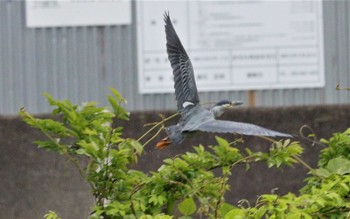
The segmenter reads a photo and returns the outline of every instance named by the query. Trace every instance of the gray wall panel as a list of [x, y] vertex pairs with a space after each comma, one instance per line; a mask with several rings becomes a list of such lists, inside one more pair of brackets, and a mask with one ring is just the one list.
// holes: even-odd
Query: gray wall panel
[[[132, 111], [175, 109], [174, 94], [152, 94], [140, 95], [138, 91], [136, 33], [135, 23], [129, 26], [83, 27], [43, 28], [30, 29], [25, 27], [25, 6], [23, 1], [0, 1], [0, 101], [0, 115], [16, 114], [21, 106], [26, 106], [29, 111], [35, 113], [49, 112], [50, 108], [42, 95], [45, 91], [51, 94], [56, 98], [66, 98], [76, 103], [92, 100], [106, 104], [106, 96], [109, 92], [108, 87], [117, 88], [128, 100], [127, 108]], [[279, 106], [325, 104], [338, 104], [349, 103], [350, 93], [346, 91], [336, 91], [335, 86], [340, 83], [343, 87], [350, 86], [349, 68], [350, 22], [350, 1], [324, 1], [324, 26], [326, 86], [322, 88], [275, 90], [261, 90], [255, 91], [253, 96], [247, 91], [213, 92], [201, 92], [200, 96], [202, 103], [209, 103], [219, 99], [237, 99], [245, 101], [247, 107], [250, 100], [255, 99], [255, 106]], [[133, 2], [133, 21], [135, 21], [135, 2]], [[171, 70], [169, 65], [169, 72], [164, 72], [170, 74]]]

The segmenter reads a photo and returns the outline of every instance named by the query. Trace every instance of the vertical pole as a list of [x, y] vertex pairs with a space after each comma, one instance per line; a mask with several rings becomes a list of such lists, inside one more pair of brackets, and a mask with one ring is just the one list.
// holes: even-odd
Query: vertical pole
[[255, 94], [256, 94], [254, 90], [249, 90], [248, 93], [248, 101], [249, 107], [255, 107], [256, 103], [255, 98]]

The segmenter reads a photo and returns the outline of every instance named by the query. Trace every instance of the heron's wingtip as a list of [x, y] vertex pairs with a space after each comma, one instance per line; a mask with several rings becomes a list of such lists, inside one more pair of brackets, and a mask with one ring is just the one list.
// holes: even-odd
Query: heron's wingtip
[[280, 131], [277, 135], [276, 133], [274, 137], [278, 137], [289, 138], [294, 138], [295, 136], [288, 134], [284, 133], [280, 133]]
[[170, 19], [170, 15], [169, 10], [168, 11], [164, 11], [164, 15], [163, 13], [164, 17], [164, 21], [166, 22], [168, 22], [166, 21]]

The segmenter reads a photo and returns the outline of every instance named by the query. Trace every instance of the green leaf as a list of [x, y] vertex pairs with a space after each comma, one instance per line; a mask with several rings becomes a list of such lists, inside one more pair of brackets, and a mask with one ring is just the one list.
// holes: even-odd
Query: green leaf
[[338, 157], [330, 160], [327, 165], [326, 168], [328, 170], [332, 173], [336, 173], [342, 175], [349, 173], [350, 173], [350, 161], [346, 159], [339, 157]]
[[97, 157], [98, 147], [94, 142], [87, 142], [84, 140], [83, 140], [76, 143], [78, 145], [82, 147], [76, 151], [78, 152], [76, 153], [80, 154], [84, 154], [88, 156]]
[[26, 111], [25, 107], [21, 107], [23, 108], [20, 108], [19, 114], [22, 118], [28, 125], [36, 127], [35, 126], [35, 118]]
[[325, 177], [326, 178], [330, 176], [331, 174], [328, 170], [323, 168], [318, 168], [320, 169], [316, 169], [312, 171], [313, 173], [314, 174], [321, 177]]
[[179, 158], [175, 158], [173, 162], [174, 166], [177, 168], [182, 170], [187, 169], [188, 165], [189, 166], [187, 162]]
[[135, 150], [138, 155], [141, 155], [143, 151], [143, 147], [141, 143], [133, 139], [128, 139], [128, 140], [131, 145]]
[[249, 148], [245, 148], [245, 150], [247, 154], [248, 155], [252, 155], [253, 153]]
[[197, 207], [192, 197], [188, 198], [183, 200], [183, 201], [178, 204], [178, 208], [179, 210], [182, 214], [187, 216], [193, 214], [197, 209]]
[[163, 214], [159, 214], [159, 215], [154, 216], [154, 219], [171, 219], [174, 217], [172, 216]]
[[155, 218], [150, 215], [143, 215], [139, 218], [142, 219], [153, 219]]
[[54, 211], [49, 211], [49, 213], [45, 214], [44, 217], [46, 219], [62, 219], [59, 217], [58, 216]]
[[39, 149], [40, 148], [46, 149], [53, 152], [57, 152], [61, 154], [65, 152], [64, 147], [58, 144], [60, 143], [49, 140], [46, 140], [48, 141], [34, 141], [34, 143], [38, 145]]
[[226, 140], [220, 137], [216, 136], [215, 137], [215, 138], [219, 146], [228, 147], [230, 146], [229, 142]]
[[234, 209], [228, 212], [224, 217], [224, 219], [243, 219], [247, 218], [245, 216], [245, 211], [242, 209], [241, 209], [238, 208]]
[[248, 163], [247, 162], [245, 166], [245, 170], [247, 173], [250, 169], [250, 164]]
[[223, 166], [222, 169], [222, 173], [223, 175], [230, 174], [231, 174], [231, 167], [229, 166]]
[[263, 218], [263, 217], [267, 211], [268, 210], [266, 206], [261, 206], [255, 213], [254, 218]]
[[290, 139], [286, 139], [283, 143], [283, 147], [286, 147], [290, 144], [291, 140]]
[[232, 205], [228, 203], [224, 202], [221, 206], [219, 211], [220, 211], [221, 216], [225, 216], [228, 212], [236, 208]]
[[125, 100], [119, 92], [119, 91], [111, 87], [108, 89], [111, 91], [118, 101], [122, 101], [125, 102]]
[[113, 96], [111, 95], [107, 95], [108, 100], [112, 106], [115, 114], [117, 118], [124, 120], [128, 120], [129, 118], [129, 112], [127, 112], [124, 108], [120, 106], [121, 105], [119, 104], [126, 103], [126, 101], [116, 89], [110, 88], [110, 90], [113, 94]]
[[91, 135], [89, 136], [94, 135], [98, 135], [97, 131], [98, 130], [94, 129], [87, 128], [83, 130], [82, 133], [87, 135]]
[[49, 94], [45, 92], [44, 94], [43, 92], [43, 97], [44, 95], [47, 99], [50, 105], [56, 105], [56, 103], [57, 101]]

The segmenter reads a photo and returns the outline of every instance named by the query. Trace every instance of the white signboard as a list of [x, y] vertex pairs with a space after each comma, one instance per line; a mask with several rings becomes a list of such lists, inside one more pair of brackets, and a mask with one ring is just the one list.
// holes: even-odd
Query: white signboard
[[86, 26], [109, 25], [131, 24], [131, 4], [130, 0], [104, 0], [100, 1], [84, 0], [26, 0], [26, 19], [27, 27], [48, 27], [71, 26]]
[[166, 53], [166, 46], [163, 16], [164, 11], [169, 11], [175, 28], [193, 64], [199, 91], [243, 90], [296, 88], [324, 86], [324, 65], [322, 1], [266, 1], [262, 0], [254, 1], [188, 1], [137, 1], [137, 28], [139, 68], [139, 88], [141, 93], [152, 93], [173, 92], [173, 86], [172, 71]]

